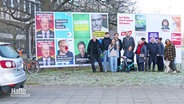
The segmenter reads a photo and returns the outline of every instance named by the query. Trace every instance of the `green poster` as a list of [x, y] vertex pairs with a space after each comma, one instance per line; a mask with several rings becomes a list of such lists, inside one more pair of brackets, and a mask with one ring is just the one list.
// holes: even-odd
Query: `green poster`
[[87, 49], [89, 41], [89, 38], [85, 38], [81, 39], [75, 39], [74, 44], [75, 44], [74, 48], [75, 46], [75, 64], [89, 64], [90, 62], [89, 57], [88, 59]]
[[75, 55], [79, 54], [80, 52], [79, 51], [79, 47], [77, 46], [81, 43], [84, 43], [86, 53], [87, 51], [88, 44], [90, 40], [88, 38], [84, 38], [82, 39], [75, 39], [74, 43], [75, 47], [74, 45], [75, 49]]
[[89, 14], [73, 14], [73, 18], [74, 32], [74, 38], [76, 39], [89, 38], [90, 40], [90, 27]]

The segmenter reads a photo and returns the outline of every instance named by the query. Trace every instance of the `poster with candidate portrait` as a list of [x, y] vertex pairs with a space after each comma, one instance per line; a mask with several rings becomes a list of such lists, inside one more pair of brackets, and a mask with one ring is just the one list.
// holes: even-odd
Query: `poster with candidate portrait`
[[94, 36], [98, 38], [100, 38], [104, 37], [105, 32], [109, 32], [108, 27], [108, 20], [107, 22], [108, 18], [108, 15], [107, 14], [99, 13], [91, 13], [90, 17], [91, 15], [90, 21], [91, 19], [91, 30], [92, 36]]
[[[88, 13], [66, 12], [36, 12], [35, 21], [35, 29], [36, 55], [36, 59], [39, 60], [40, 66], [41, 68], [54, 67], [60, 67], [77, 66], [81, 65], [88, 66], [90, 65], [90, 61], [87, 55], [87, 50], [88, 44], [90, 40], [94, 35], [98, 38], [104, 37], [105, 32], [108, 32], [108, 14], [106, 13]], [[40, 48], [43, 46], [40, 44], [44, 44], [44, 49]], [[45, 57], [50, 55], [50, 58]], [[45, 58], [42, 57], [44, 56]]]
[[36, 19], [35, 17], [36, 21], [36, 38], [39, 39], [48, 39], [52, 38], [52, 40], [55, 36], [54, 31], [54, 23], [53, 19], [54, 19], [53, 13], [36, 13]]
[[75, 64], [84, 64], [82, 65], [86, 64], [90, 64], [90, 60], [88, 54], [87, 53], [87, 49], [89, 41], [89, 38], [86, 38], [82, 39], [75, 39], [75, 44], [74, 42], [75, 46], [74, 45], [75, 49]]
[[90, 39], [90, 15], [88, 14], [79, 14], [75, 13], [77, 14], [73, 14], [73, 18], [74, 32], [75, 36], [74, 34], [74, 43], [75, 47], [74, 45], [75, 51], [75, 63], [76, 65], [80, 65], [89, 64], [90, 62], [89, 57], [88, 59], [87, 51], [88, 43]]
[[39, 39], [41, 40], [37, 40], [37, 61], [39, 62], [40, 66], [51, 66], [55, 65], [55, 45], [54, 40], [49, 39], [45, 40], [47, 39]]
[[74, 50], [73, 46], [74, 48], [73, 43], [74, 45], [73, 40], [74, 39], [64, 38], [60, 38], [56, 39], [57, 44], [56, 45], [56, 61], [57, 65], [63, 66], [68, 65], [73, 65], [74, 63]]

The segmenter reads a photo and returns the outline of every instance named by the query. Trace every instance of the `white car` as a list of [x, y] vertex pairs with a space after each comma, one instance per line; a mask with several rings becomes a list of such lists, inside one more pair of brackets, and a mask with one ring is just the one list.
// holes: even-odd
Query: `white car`
[[11, 46], [9, 43], [1, 42], [0, 43], [0, 92], [7, 93], [9, 93], [11, 90], [11, 88], [22, 88], [24, 84], [24, 83], [26, 80], [26, 74], [23, 68], [23, 60], [19, 55]]

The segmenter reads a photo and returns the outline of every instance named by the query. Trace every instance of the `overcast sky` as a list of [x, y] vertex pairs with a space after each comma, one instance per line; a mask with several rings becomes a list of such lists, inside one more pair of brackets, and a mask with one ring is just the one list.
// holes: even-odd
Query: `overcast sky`
[[184, 1], [182, 0], [136, 0], [137, 2], [138, 9], [142, 12], [140, 13], [157, 14], [174, 14], [183, 15], [184, 13], [184, 12], [181, 11], [184, 10]]

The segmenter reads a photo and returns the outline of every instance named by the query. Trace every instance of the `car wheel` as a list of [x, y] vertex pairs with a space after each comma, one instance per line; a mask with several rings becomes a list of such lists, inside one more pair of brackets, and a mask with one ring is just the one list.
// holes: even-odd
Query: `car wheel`
[[23, 83], [21, 86], [20, 84], [20, 88], [24, 88], [24, 87]]

